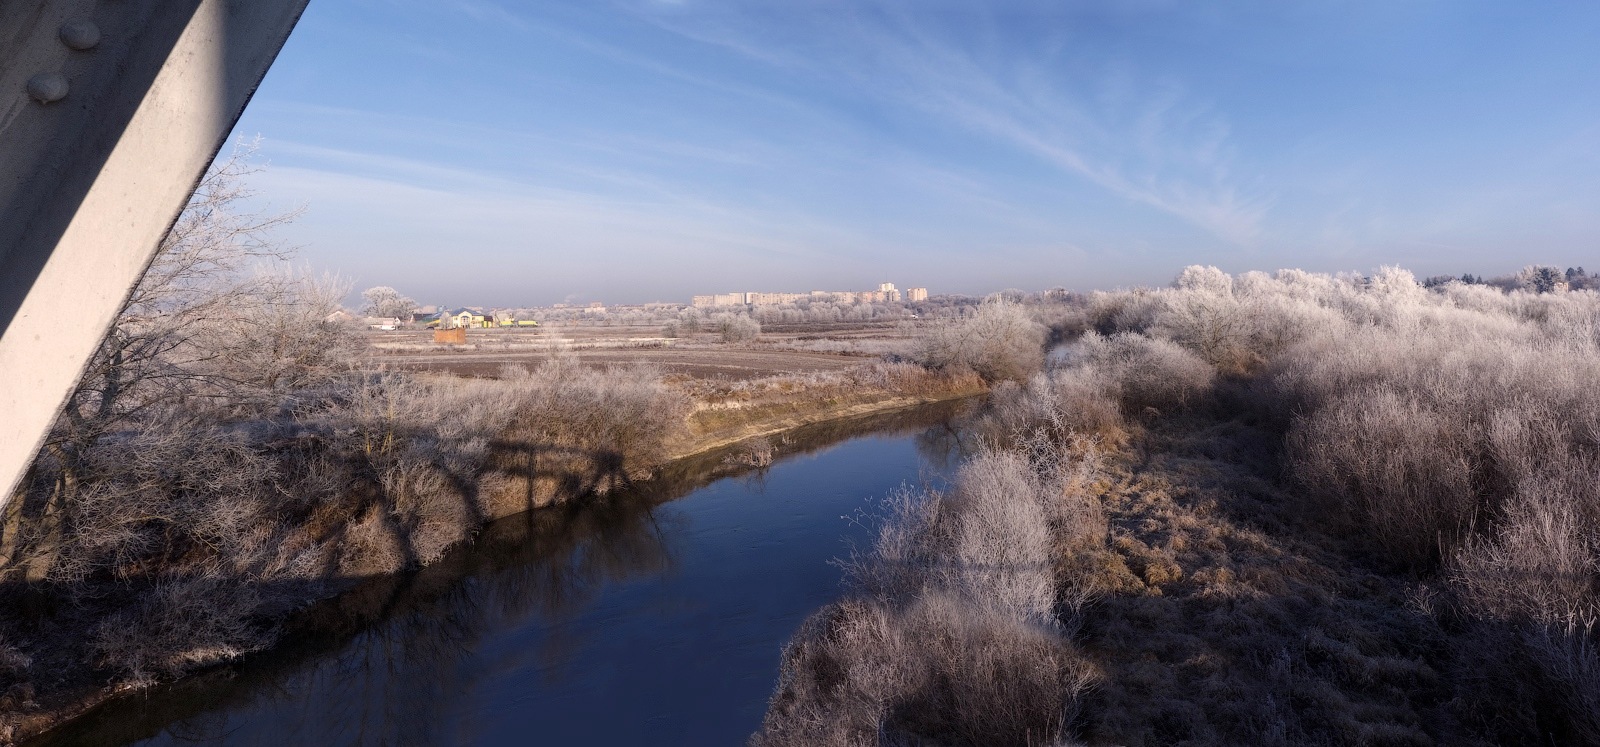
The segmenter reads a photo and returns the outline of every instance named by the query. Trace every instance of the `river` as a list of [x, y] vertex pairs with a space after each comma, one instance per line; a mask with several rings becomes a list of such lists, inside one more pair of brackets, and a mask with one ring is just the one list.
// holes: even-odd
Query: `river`
[[843, 572], [836, 561], [869, 542], [876, 503], [902, 485], [939, 484], [950, 473], [960, 442], [951, 424], [960, 406], [948, 404], [794, 432], [779, 441], [779, 458], [768, 469], [736, 471], [720, 453], [677, 465], [661, 478], [588, 504], [511, 516], [487, 527], [478, 540], [419, 573], [371, 581], [359, 590], [309, 611], [290, 642], [268, 653], [112, 704], [50, 735], [43, 744], [123, 745], [578, 744], [737, 745], [757, 729], [777, 675], [782, 646], [806, 616], [839, 596]]

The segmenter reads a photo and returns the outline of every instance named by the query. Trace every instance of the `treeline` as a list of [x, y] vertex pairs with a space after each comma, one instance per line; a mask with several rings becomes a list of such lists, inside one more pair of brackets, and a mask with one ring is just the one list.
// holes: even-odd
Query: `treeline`
[[[782, 677], [756, 744], [1055, 744], [1067, 742], [1233, 744], [1600, 744], [1600, 669], [1595, 626], [1600, 610], [1600, 294], [1499, 288], [1455, 281], [1429, 288], [1393, 267], [1367, 277], [1288, 272], [1229, 274], [1191, 266], [1168, 288], [1095, 293], [1037, 313], [1071, 342], [1036, 373], [1037, 358], [1021, 356], [974, 429], [990, 440], [946, 492], [914, 491], [891, 502], [875, 548], [852, 565], [852, 590], [802, 627], [785, 653]], [[993, 336], [950, 332], [934, 349], [959, 351]], [[1106, 529], [1112, 507], [1137, 525]], [[1232, 662], [1219, 670], [1203, 662], [1219, 655]], [[1160, 480], [1140, 483], [1142, 472], [1160, 469]]]
[[1488, 285], [1506, 291], [1523, 290], [1540, 293], [1547, 293], [1559, 290], [1600, 290], [1600, 276], [1591, 276], [1581, 267], [1568, 267], [1563, 271], [1557, 267], [1540, 265], [1530, 265], [1513, 274], [1489, 278], [1466, 273], [1458, 277], [1446, 275], [1428, 277], [1423, 282], [1424, 286], [1430, 288], [1440, 287], [1456, 281], [1465, 284]]
[[[916, 302], [848, 302], [802, 299], [793, 303], [734, 307], [699, 307], [664, 303], [607, 307], [603, 311], [576, 307], [560, 309], [542, 308], [515, 309], [508, 312], [517, 318], [579, 326], [662, 326], [671, 330], [674, 336], [693, 334], [715, 324], [714, 320], [732, 317], [745, 317], [764, 325], [862, 323], [965, 316], [973, 314], [986, 298], [948, 293]], [[1070, 292], [1056, 289], [1039, 294], [1010, 290], [994, 295], [1018, 303], [1052, 303], [1070, 297]], [[368, 311], [385, 307], [381, 304], [369, 302]]]

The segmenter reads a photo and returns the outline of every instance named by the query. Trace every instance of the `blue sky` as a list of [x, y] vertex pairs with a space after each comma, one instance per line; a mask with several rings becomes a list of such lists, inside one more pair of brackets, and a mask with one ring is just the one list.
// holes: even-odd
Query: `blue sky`
[[304, 205], [307, 213], [284, 233], [312, 266], [341, 273], [358, 288], [389, 284], [426, 303], [519, 305], [571, 300], [680, 300], [702, 292], [868, 288], [883, 280], [945, 292], [1163, 284], [1189, 263], [1243, 269], [1365, 270], [1396, 263], [1420, 273], [1503, 273], [1532, 262], [1600, 266], [1600, 4], [1434, 2], [912, 2], [585, 0], [498, 4], [487, 0], [315, 0], [234, 132], [261, 140], [260, 200], [280, 209]]

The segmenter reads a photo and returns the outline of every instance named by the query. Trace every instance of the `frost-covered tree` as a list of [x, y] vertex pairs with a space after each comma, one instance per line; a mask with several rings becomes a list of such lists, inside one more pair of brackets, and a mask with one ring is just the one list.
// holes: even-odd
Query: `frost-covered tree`
[[387, 286], [377, 286], [363, 291], [362, 296], [365, 302], [364, 312], [371, 316], [403, 319], [408, 319], [418, 304], [412, 299], [405, 296], [395, 289]]
[[1564, 281], [1562, 273], [1554, 267], [1544, 266], [1537, 266], [1527, 272], [1527, 287], [1538, 293], [1549, 293], [1555, 291], [1558, 285]]
[[75, 387], [44, 446], [60, 490], [72, 488], [87, 451], [108, 434], [138, 427], [141, 422], [173, 416], [175, 408], [191, 411], [208, 408], [236, 411], [268, 405], [289, 384], [304, 385], [337, 372], [348, 339], [342, 326], [328, 320], [345, 290], [333, 279], [315, 277], [287, 266], [292, 252], [271, 236], [272, 230], [291, 221], [296, 215], [251, 213], [241, 208], [252, 193], [244, 182], [257, 168], [252, 164], [253, 146], [243, 146], [212, 168], [201, 182]]

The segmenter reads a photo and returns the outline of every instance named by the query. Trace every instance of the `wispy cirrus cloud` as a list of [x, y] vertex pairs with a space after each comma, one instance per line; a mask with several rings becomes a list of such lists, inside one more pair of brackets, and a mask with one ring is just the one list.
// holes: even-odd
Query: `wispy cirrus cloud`
[[523, 18], [502, 5], [488, 0], [449, 0], [448, 7], [476, 21], [498, 24], [524, 30], [528, 27], [526, 22]]
[[[1233, 243], [1246, 244], [1258, 237], [1273, 201], [1270, 193], [1242, 185], [1235, 175], [1235, 154], [1226, 117], [1186, 92], [1182, 83], [1171, 78], [1142, 81], [1125, 69], [1070, 64], [1059, 56], [1061, 38], [1038, 38], [1032, 46], [1006, 48], [1004, 44], [984, 44], [981, 35], [942, 12], [936, 25], [891, 3], [771, 17], [718, 10], [705, 13], [646, 14], [650, 20], [686, 38], [725, 49], [768, 66], [846, 85], [862, 96], [916, 109], [944, 125], [955, 126], [1011, 146], [1054, 168], [1082, 179], [1112, 194], [1165, 212]], [[794, 24], [816, 24], [808, 33], [793, 33]]]
[[[1041, 282], [1086, 287], [1157, 281], [1199, 261], [1237, 269], [1291, 264], [1324, 270], [1442, 253], [1418, 271], [1456, 271], [1491, 268], [1503, 253], [1574, 265], [1595, 245], [1596, 84], [1573, 60], [1590, 60], [1600, 11], [1530, 19], [1525, 34], [1506, 36], [1500, 13], [1453, 6], [1178, 3], [1171, 0], [1065, 3], [1054, 0], [813, 0], [801, 3], [628, 0], [520, 4], [503, 0], [363, 0], [314, 6], [240, 126], [267, 136], [263, 154], [280, 162], [273, 201], [311, 206], [301, 240], [355, 276], [397, 251], [442, 254], [464, 243], [477, 264], [520, 269], [557, 298], [616, 269], [637, 275], [634, 298], [674, 297], [745, 284], [848, 287], [884, 277], [962, 292]], [[451, 267], [418, 276], [419, 283], [454, 273], [473, 276], [484, 292], [518, 293], [521, 275]], [[582, 257], [606, 257], [595, 270]]]

